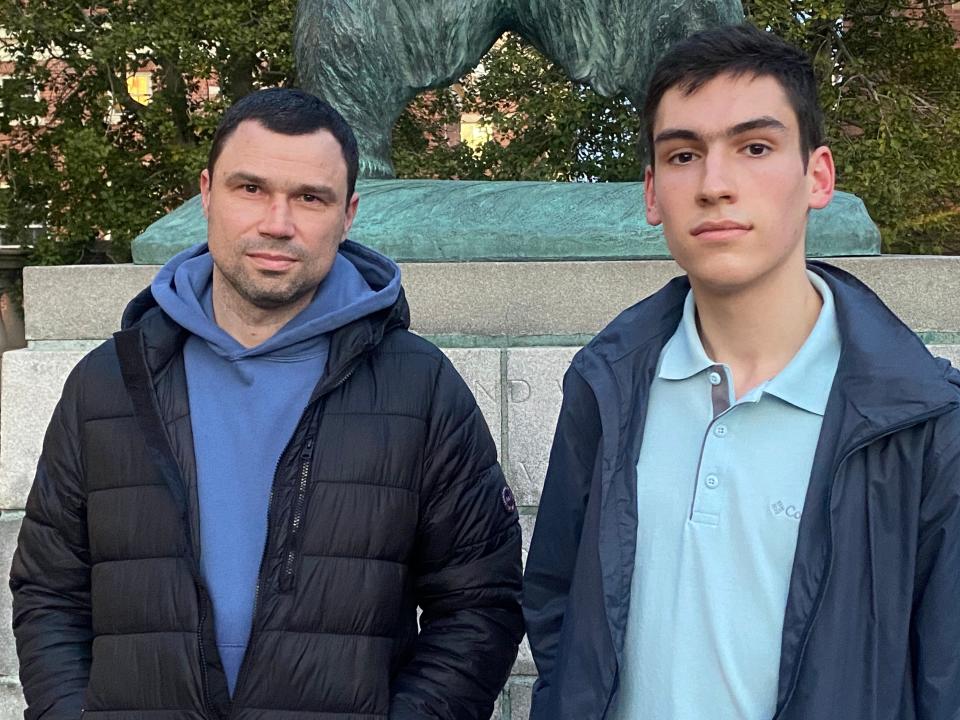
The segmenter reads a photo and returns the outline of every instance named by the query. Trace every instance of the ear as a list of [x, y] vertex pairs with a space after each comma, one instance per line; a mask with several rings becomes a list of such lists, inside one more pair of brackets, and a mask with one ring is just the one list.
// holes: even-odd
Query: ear
[[809, 209], [820, 209], [826, 207], [833, 198], [835, 187], [835, 167], [830, 149], [824, 145], [814, 150], [808, 159], [807, 172], [810, 184]]
[[647, 165], [645, 172], [644, 186], [645, 188], [645, 197], [646, 217], [648, 224], [654, 226], [659, 225], [663, 222], [656, 203], [656, 193], [654, 183], [654, 171], [652, 165]]
[[205, 218], [209, 218], [210, 189], [211, 183], [210, 173], [206, 167], [201, 171], [200, 178], [200, 189], [203, 211]]
[[340, 242], [342, 243], [346, 239], [351, 228], [357, 212], [359, 201], [359, 196], [355, 191], [347, 205], [345, 215], [343, 234]]

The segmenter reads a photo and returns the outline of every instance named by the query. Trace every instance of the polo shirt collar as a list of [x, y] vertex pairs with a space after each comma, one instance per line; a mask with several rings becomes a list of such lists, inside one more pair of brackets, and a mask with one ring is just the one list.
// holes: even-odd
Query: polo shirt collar
[[661, 355], [659, 377], [668, 380], [685, 380], [716, 364], [707, 356], [697, 330], [695, 301], [692, 289], [687, 292], [680, 323], [675, 333], [667, 343]]
[[[825, 281], [816, 274], [808, 270], [806, 275], [822, 297], [822, 306], [817, 320], [811, 332], [800, 349], [780, 373], [747, 395], [759, 399], [760, 393], [772, 395], [803, 410], [823, 416], [840, 356], [841, 342], [833, 296]], [[686, 296], [683, 312], [679, 326], [663, 350], [658, 377], [669, 380], [684, 380], [718, 364], [709, 358], [704, 349], [697, 329], [695, 300], [691, 289]]]
[[841, 348], [841, 340], [833, 296], [825, 281], [808, 269], [807, 274], [811, 282], [820, 294], [823, 302], [819, 316], [810, 334], [800, 349], [784, 369], [768, 382], [764, 391], [800, 408], [819, 415], [824, 414], [838, 364]]

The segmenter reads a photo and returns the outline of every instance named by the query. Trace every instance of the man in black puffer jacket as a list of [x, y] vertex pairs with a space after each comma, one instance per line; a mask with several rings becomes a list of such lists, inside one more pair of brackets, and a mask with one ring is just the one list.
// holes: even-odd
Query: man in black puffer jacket
[[249, 96], [229, 109], [218, 129], [201, 185], [209, 243], [176, 256], [126, 310], [121, 331], [82, 361], [69, 377], [46, 436], [11, 572], [16, 638], [28, 720], [108, 720], [487, 719], [512, 665], [523, 630], [520, 609], [520, 536], [516, 507], [497, 463], [495, 446], [472, 395], [441, 351], [407, 331], [409, 318], [395, 263], [345, 239], [356, 210], [357, 148], [351, 130], [328, 104], [297, 90], [268, 90]]

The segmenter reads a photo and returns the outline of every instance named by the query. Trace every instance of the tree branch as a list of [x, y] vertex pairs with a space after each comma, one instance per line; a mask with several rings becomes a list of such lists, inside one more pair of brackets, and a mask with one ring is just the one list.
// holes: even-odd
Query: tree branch
[[163, 79], [160, 91], [167, 101], [177, 135], [177, 142], [182, 146], [192, 147], [197, 143], [190, 124], [187, 88], [179, 66], [179, 50], [174, 50], [169, 53], [163, 52], [159, 53], [157, 61], [160, 67]]

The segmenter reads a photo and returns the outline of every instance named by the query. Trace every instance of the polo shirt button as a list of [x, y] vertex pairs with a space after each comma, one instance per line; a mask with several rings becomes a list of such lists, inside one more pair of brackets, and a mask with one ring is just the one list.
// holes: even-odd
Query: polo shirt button
[[727, 434], [727, 427], [724, 425], [717, 425], [714, 429], [715, 436], [722, 438]]
[[719, 484], [719, 478], [715, 475], [710, 474], [706, 476], [704, 481], [706, 486], [711, 489], [716, 488]]
[[714, 371], [709, 373], [708, 377], [711, 384], [715, 386], [719, 385], [722, 381], [721, 375]]

